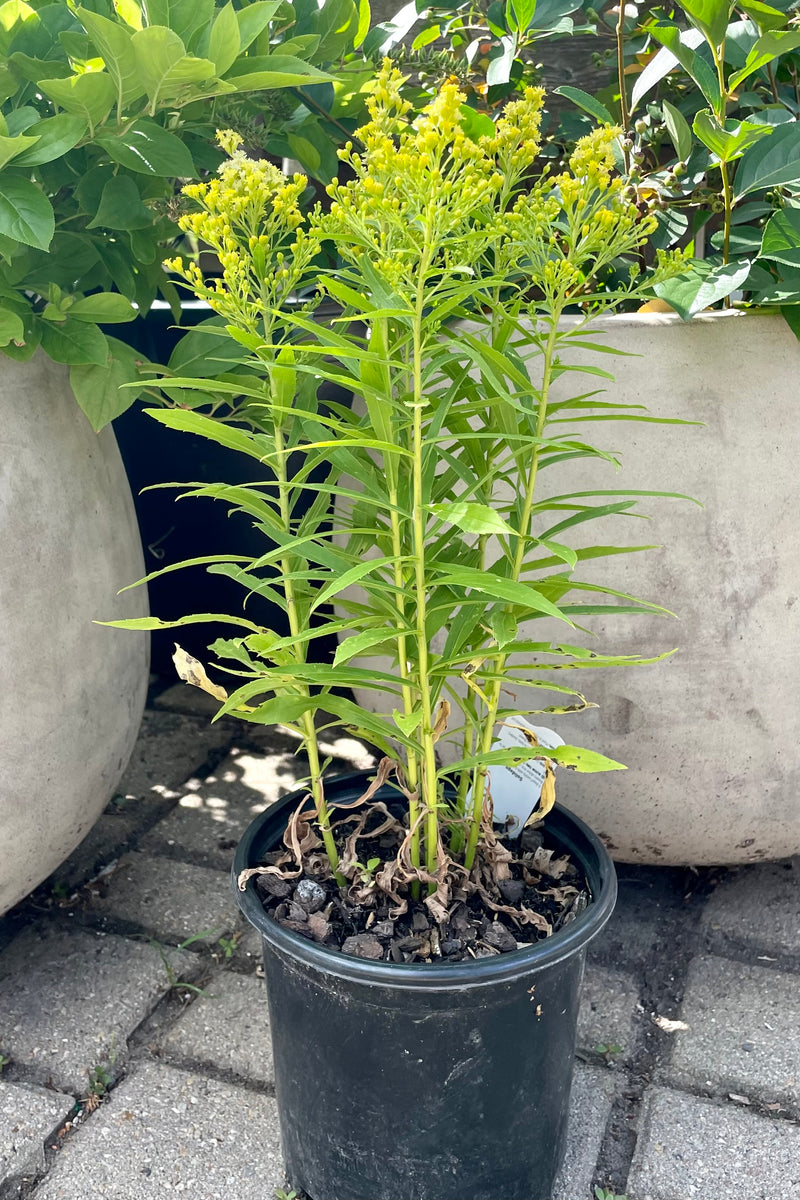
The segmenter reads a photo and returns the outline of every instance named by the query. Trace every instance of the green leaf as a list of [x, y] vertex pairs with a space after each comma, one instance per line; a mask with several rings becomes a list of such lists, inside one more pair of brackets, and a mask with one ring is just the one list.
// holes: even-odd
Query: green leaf
[[109, 75], [114, 83], [116, 102], [121, 110], [143, 95], [145, 90], [140, 75], [132, 42], [133, 33], [128, 27], [84, 8], [77, 8], [76, 14], [102, 57]]
[[499, 648], [503, 649], [516, 640], [517, 636], [517, 621], [509, 611], [504, 608], [494, 607], [490, 616], [490, 623], [495, 640]]
[[132, 320], [138, 315], [137, 311], [129, 301], [119, 293], [107, 292], [98, 292], [78, 299], [67, 309], [70, 318], [91, 323], [123, 323]]
[[237, 20], [239, 27], [240, 49], [242, 53], [267, 27], [269, 22], [281, 6], [282, 0], [258, 0], [258, 2], [252, 3], [236, 12]]
[[762, 3], [758, 0], [737, 0], [737, 7], [746, 13], [761, 30], [769, 30], [778, 29], [785, 25], [787, 18], [787, 14], [772, 6]]
[[582, 772], [596, 772], [610, 770], [626, 770], [624, 765], [596, 752], [579, 747], [563, 745], [555, 748], [533, 747], [498, 748], [461, 759], [440, 769], [439, 776], [445, 776], [475, 766], [517, 766], [535, 759], [549, 758], [562, 766]]
[[334, 656], [333, 665], [337, 666], [363, 654], [374, 647], [396, 639], [398, 632], [384, 628], [370, 629], [346, 638], [339, 642]]
[[301, 86], [312, 83], [332, 82], [334, 77], [293, 56], [275, 54], [251, 58], [239, 58], [233, 68], [226, 74], [226, 80], [234, 85], [238, 91], [252, 91]]
[[38, 138], [36, 144], [16, 158], [15, 166], [39, 165], [59, 158], [75, 146], [86, 134], [89, 125], [85, 118], [67, 113], [62, 113], [31, 125], [28, 130]]
[[165, 177], [192, 178], [196, 176], [196, 170], [188, 150], [182, 140], [153, 121], [143, 118], [138, 120], [118, 134], [106, 129], [97, 135], [96, 140], [116, 162], [138, 173], [152, 176]]
[[[190, 615], [173, 620], [163, 620], [152, 616], [146, 617], [119, 619], [111, 621], [94, 620], [94, 624], [111, 627], [139, 631], [147, 631], [176, 628], [194, 624], [214, 623], [229, 624], [249, 629], [254, 632], [259, 632], [259, 627], [245, 619], [231, 616], [227, 614], [204, 613]], [[135, 584], [129, 587], [139, 586]], [[140, 580], [139, 585], [144, 581]]]
[[772, 134], [772, 127], [745, 121], [737, 122], [728, 119], [723, 127], [709, 109], [699, 111], [693, 122], [693, 130], [702, 143], [723, 162], [729, 162], [741, 157], [745, 150], [765, 136]]
[[149, 100], [151, 114], [162, 103], [177, 96], [180, 91], [190, 85], [213, 79], [216, 73], [213, 61], [188, 55], [183, 42], [176, 32], [162, 25], [151, 25], [132, 35], [132, 41], [139, 76]]
[[512, 531], [497, 511], [489, 506], [477, 503], [458, 501], [430, 505], [430, 511], [436, 516], [468, 533], [509, 535]]
[[444, 570], [436, 577], [436, 583], [459, 587], [470, 588], [473, 592], [496, 599], [500, 599], [519, 606], [546, 614], [571, 623], [554, 604], [529, 585], [500, 577], [489, 571], [483, 571], [473, 568], [462, 567], [451, 570]]
[[728, 81], [727, 87], [730, 92], [736, 91], [743, 81], [760, 68], [782, 55], [797, 49], [800, 44], [800, 30], [786, 30], [778, 32], [768, 32], [758, 39], [749, 51], [744, 67], [732, 75]]
[[245, 454], [262, 462], [266, 456], [268, 449], [263, 440], [231, 425], [227, 425], [192, 411], [176, 409], [145, 409], [146, 414], [170, 428], [181, 430], [197, 434], [228, 448]]
[[749, 149], [740, 162], [734, 181], [734, 192], [737, 200], [752, 192], [793, 183], [800, 175], [800, 141], [797, 130], [797, 123], [793, 121], [773, 128], [772, 135]]
[[[129, 408], [139, 393], [134, 389], [121, 386], [138, 380], [137, 364], [142, 358], [137, 352], [117, 339], [107, 338], [108, 352], [104, 364], [73, 365], [70, 371], [70, 385], [78, 403], [96, 432]], [[142, 388], [146, 381], [142, 380]]]
[[25, 332], [22, 320], [18, 314], [5, 308], [0, 308], [0, 346], [7, 346], [11, 341], [20, 343], [24, 342]]
[[68, 112], [84, 118], [92, 128], [102, 123], [108, 115], [116, 96], [114, 82], [105, 70], [77, 75], [64, 79], [48, 79], [39, 81], [37, 87]]
[[41, 344], [46, 353], [56, 362], [70, 365], [93, 364], [105, 366], [108, 356], [108, 344], [102, 332], [93, 324], [88, 324], [68, 319], [60, 322], [41, 321]]
[[784, 264], [796, 270], [800, 269], [800, 209], [787, 207], [776, 212], [769, 220], [764, 230], [760, 252], [761, 257]]
[[[660, 57], [660, 53], [645, 69], [632, 92], [632, 107], [645, 94], [654, 81], [669, 73], [676, 60], [695, 82], [713, 109], [717, 109], [720, 102], [720, 92], [718, 80], [709, 64], [691, 49], [691, 39], [674, 24], [663, 22], [657, 22], [648, 26], [649, 33], [668, 50], [671, 58], [665, 58], [655, 67], [656, 62]], [[699, 30], [694, 32], [698, 42], [702, 40], [702, 34]], [[651, 75], [646, 79], [648, 69], [652, 67]]]
[[12, 137], [4, 136], [0, 135], [0, 169], [8, 163], [18, 157], [24, 151], [32, 147], [38, 141], [37, 137], [20, 134]]
[[216, 715], [215, 719], [228, 713], [235, 712], [237, 716], [251, 723], [270, 725], [291, 724], [301, 719], [306, 713], [315, 709], [319, 704], [319, 700], [314, 697], [282, 694], [274, 696], [258, 705], [252, 712], [238, 711], [234, 698], [225, 703]]
[[717, 47], [723, 43], [735, 0], [678, 0], [680, 6], [687, 15], [689, 19], [704, 35], [710, 43]]
[[665, 99], [662, 103], [666, 128], [679, 159], [687, 160], [691, 152], [693, 142], [691, 130], [684, 116], [675, 106]]
[[737, 262], [716, 266], [695, 260], [690, 271], [656, 285], [653, 289], [657, 295], [673, 307], [683, 320], [688, 320], [697, 313], [721, 300], [743, 285], [750, 271], [750, 262]]
[[358, 0], [358, 22], [353, 44], [354, 49], [360, 48], [369, 30], [371, 21], [371, 12], [369, 0]]
[[231, 365], [242, 362], [245, 356], [240, 348], [226, 333], [221, 319], [216, 317], [203, 322], [187, 332], [176, 345], [169, 359], [168, 365], [170, 372], [177, 376], [193, 375], [202, 378], [214, 376], [230, 369]]
[[214, 65], [216, 75], [221, 76], [233, 65], [240, 51], [240, 32], [236, 12], [230, 0], [218, 13], [211, 28], [208, 51], [208, 55]]
[[599, 100], [578, 88], [566, 85], [553, 89], [554, 94], [564, 96], [602, 123], [610, 125], [615, 124], [614, 118], [609, 111]]
[[511, 0], [511, 9], [516, 20], [516, 28], [518, 32], [525, 33], [533, 20], [537, 7], [537, 0]]
[[53, 237], [55, 226], [54, 212], [50, 201], [34, 183], [20, 176], [6, 175], [0, 177], [0, 235], [40, 250], [47, 250]]
[[315, 596], [308, 613], [315, 611], [331, 597], [338, 594], [380, 568], [391, 565], [394, 560], [388, 557], [382, 557], [362, 561], [325, 585]]
[[135, 230], [152, 226], [154, 222], [154, 213], [143, 204], [138, 188], [130, 176], [122, 174], [112, 176], [104, 186], [94, 218], [88, 223], [87, 228], [103, 227], [118, 230]]
[[289, 134], [287, 139], [293, 157], [299, 161], [311, 174], [315, 173], [320, 168], [321, 158], [319, 152], [306, 138], [295, 134]]

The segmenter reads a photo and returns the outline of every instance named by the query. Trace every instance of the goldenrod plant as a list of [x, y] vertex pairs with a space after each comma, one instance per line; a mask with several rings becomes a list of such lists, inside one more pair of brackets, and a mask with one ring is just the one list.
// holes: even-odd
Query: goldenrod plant
[[[151, 411], [161, 423], [206, 437], [265, 464], [264, 483], [191, 485], [186, 495], [215, 497], [249, 514], [266, 539], [259, 559], [224, 556], [195, 560], [270, 599], [286, 613], [290, 633], [284, 637], [241, 616], [213, 617], [239, 626], [236, 635], [211, 646], [220, 670], [239, 679], [229, 695], [191, 661], [181, 672], [220, 696], [220, 713], [294, 729], [308, 753], [311, 794], [331, 873], [343, 885], [365, 872], [335, 845], [318, 741], [320, 713], [344, 723], [383, 751], [376, 783], [391, 779], [407, 803], [407, 836], [396, 860], [376, 872], [378, 889], [422, 892], [432, 913], [442, 912], [455, 878], [480, 879], [482, 855], [495, 853], [488, 769], [539, 757], [547, 770], [536, 816], [552, 807], [556, 768], [593, 771], [621, 768], [597, 751], [574, 746], [497, 748], [497, 728], [531, 714], [514, 699], [517, 684], [541, 691], [540, 714], [580, 711], [592, 703], [563, 674], [656, 661], [648, 657], [611, 655], [581, 640], [582, 622], [593, 614], [664, 611], [658, 605], [581, 578], [585, 561], [647, 549], [643, 546], [569, 545], [570, 534], [602, 516], [632, 514], [643, 494], [618, 489], [562, 495], [551, 485], [561, 463], [592, 456], [615, 466], [614, 456], [586, 440], [591, 421], [652, 420], [644, 412], [604, 398], [586, 383], [611, 378], [599, 365], [575, 367], [573, 350], [613, 353], [592, 332], [592, 317], [640, 294], [636, 267], [615, 294], [594, 284], [605, 264], [638, 250], [655, 220], [630, 204], [613, 164], [618, 128], [596, 130], [577, 144], [566, 171], [550, 174], [537, 163], [542, 90], [533, 87], [507, 106], [489, 135], [468, 136], [462, 93], [447, 82], [417, 119], [410, 116], [401, 74], [386, 62], [369, 101], [369, 120], [342, 153], [351, 179], [330, 186], [330, 207], [303, 216], [297, 200], [306, 182], [246, 156], [234, 134], [219, 135], [229, 156], [215, 180], [188, 188], [197, 210], [180, 221], [218, 253], [223, 275], [208, 282], [193, 261], [170, 264], [224, 321], [227, 334], [247, 352], [247, 374], [219, 379], [170, 378], [169, 388], [184, 392], [187, 408]], [[353, 687], [392, 694], [391, 717], [354, 703], [345, 690]], [[362, 400], [353, 407], [316, 401], [319, 380], [341, 383]], [[332, 665], [314, 661], [314, 642], [335, 633], [341, 640]], [[440, 767], [435, 745], [445, 732], [462, 746], [456, 762]], [[218, 405], [213, 418], [192, 409], [192, 395], [215, 388]], [[338, 303], [342, 315], [327, 324], [312, 319], [320, 295]], [[207, 621], [206, 613], [167, 623], [149, 619], [115, 623], [140, 629]], [[656, 280], [682, 269], [681, 253], [660, 256]], [[340, 267], [320, 273], [318, 253], [331, 242]], [[365, 653], [383, 654], [392, 667], [374, 671], [357, 664]], [[533, 618], [543, 622], [540, 640], [519, 636], [517, 627]], [[289, 303], [314, 284], [315, 300]], [[565, 312], [584, 314], [577, 323], [561, 324]]]

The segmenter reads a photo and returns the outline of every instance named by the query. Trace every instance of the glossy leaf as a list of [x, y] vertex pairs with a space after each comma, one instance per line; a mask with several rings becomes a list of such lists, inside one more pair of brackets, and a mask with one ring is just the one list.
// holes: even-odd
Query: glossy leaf
[[112, 20], [86, 8], [77, 8], [76, 14], [89, 35], [103, 60], [107, 71], [114, 84], [116, 102], [121, 109], [143, 96], [145, 89], [139, 70], [132, 39], [134, 33], [122, 23]]
[[679, 159], [684, 160], [688, 158], [691, 152], [693, 142], [691, 129], [683, 114], [669, 100], [663, 99], [662, 104], [666, 128]]
[[750, 262], [736, 262], [718, 266], [695, 262], [689, 271], [668, 281], [656, 285], [654, 290], [659, 297], [667, 301], [684, 320], [688, 320], [694, 315], [718, 302], [743, 285], [750, 271]]
[[782, 55], [796, 51], [800, 45], [800, 31], [794, 30], [765, 33], [753, 46], [749, 52], [744, 67], [732, 75], [727, 84], [728, 90], [732, 92], [738, 89], [745, 80], [758, 70]]
[[[103, 364], [73, 365], [70, 371], [70, 384], [75, 398], [96, 432], [103, 428], [115, 418], [128, 409], [137, 397], [138, 391], [121, 386], [137, 380], [138, 366], [141, 356], [130, 347], [114, 338], [106, 337], [108, 350], [106, 360]], [[143, 378], [142, 388], [147, 382]]]
[[179, 35], [163, 25], [151, 25], [134, 34], [131, 40], [135, 55], [137, 72], [150, 102], [151, 113], [166, 99], [174, 97], [189, 85], [213, 79], [216, 73], [214, 63], [207, 59], [201, 59], [187, 54], [185, 46]]
[[71, 365], [93, 364], [105, 367], [108, 356], [108, 345], [105, 337], [96, 325], [68, 319], [60, 322], [42, 321], [41, 326], [41, 344], [46, 353], [56, 362]]
[[153, 121], [141, 118], [119, 133], [108, 130], [101, 131], [97, 136], [97, 141], [115, 161], [137, 173], [159, 177], [192, 178], [197, 174], [190, 155], [182, 140]]
[[51, 202], [34, 183], [22, 177], [4, 173], [0, 178], [0, 236], [41, 250], [47, 250], [53, 237], [55, 226], [55, 218]]
[[796, 271], [800, 269], [800, 210], [796, 207], [787, 207], [777, 211], [769, 220], [764, 230], [760, 253], [761, 257], [780, 263]]
[[53, 117], [44, 119], [29, 126], [30, 135], [36, 138], [35, 144], [15, 158], [15, 166], [32, 166], [50, 162], [60, 157], [80, 142], [87, 132], [88, 122], [84, 117], [62, 113]]
[[718, 106], [720, 98], [719, 85], [712, 70], [705, 61], [694, 52], [694, 47], [702, 44], [704, 35], [698, 30], [681, 31], [678, 26], [664, 22], [657, 22], [647, 27], [652, 36], [663, 45], [664, 49], [656, 54], [636, 80], [631, 95], [631, 112], [635, 109], [640, 101], [679, 63], [694, 81], [713, 108]]
[[614, 119], [608, 109], [595, 97], [575, 87], [564, 85], [553, 89], [554, 94], [566, 97], [601, 123], [611, 125], [615, 124]]
[[115, 85], [110, 75], [104, 71], [96, 71], [74, 76], [64, 79], [46, 79], [38, 81], [37, 86], [61, 108], [86, 120], [89, 126], [93, 128], [102, 123], [108, 115], [116, 96]]
[[795, 121], [774, 127], [771, 135], [750, 148], [742, 158], [734, 179], [734, 192], [737, 200], [751, 193], [792, 183], [800, 177], [800, 142]]
[[703, 110], [696, 115], [693, 124], [693, 129], [698, 138], [723, 162], [729, 162], [741, 157], [748, 148], [764, 137], [772, 133], [771, 127], [745, 121], [737, 122], [729, 120], [722, 126], [710, 110]]
[[152, 225], [154, 220], [154, 213], [143, 204], [140, 193], [133, 180], [126, 174], [112, 176], [104, 186], [96, 212], [92, 220], [88, 223], [87, 228], [103, 227], [118, 230], [133, 230], [146, 228]]
[[123, 323], [134, 319], [138, 314], [133, 305], [119, 293], [100, 292], [75, 300], [68, 309], [69, 318], [91, 323]]
[[677, 0], [680, 6], [692, 22], [715, 47], [720, 46], [725, 39], [726, 32], [734, 5], [734, 0]]

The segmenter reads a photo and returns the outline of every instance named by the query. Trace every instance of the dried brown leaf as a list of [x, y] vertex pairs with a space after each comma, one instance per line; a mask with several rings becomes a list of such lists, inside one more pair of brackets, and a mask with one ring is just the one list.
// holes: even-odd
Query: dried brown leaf
[[208, 677], [203, 664], [175, 643], [175, 652], [172, 658], [178, 675], [181, 680], [204, 691], [220, 701], [228, 700], [228, 693], [222, 686], [214, 683]]

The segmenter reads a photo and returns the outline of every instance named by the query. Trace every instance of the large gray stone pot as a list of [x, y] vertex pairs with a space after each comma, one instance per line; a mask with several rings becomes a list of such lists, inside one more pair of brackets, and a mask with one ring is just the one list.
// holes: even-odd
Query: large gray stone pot
[[[582, 490], [624, 488], [681, 492], [697, 498], [704, 507], [665, 499], [642, 499], [640, 509], [651, 521], [609, 518], [584, 526], [587, 544], [626, 545], [656, 544], [661, 549], [582, 564], [575, 574], [671, 608], [679, 620], [653, 616], [586, 618], [604, 652], [653, 654], [679, 647], [668, 661], [645, 667], [569, 673], [568, 680], [599, 707], [577, 715], [534, 719], [555, 728], [567, 742], [591, 747], [627, 765], [628, 771], [597, 775], [557, 772], [558, 798], [596, 830], [617, 860], [665, 864], [731, 864], [781, 858], [800, 852], [800, 697], [797, 672], [800, 649], [798, 502], [800, 474], [799, 345], [779, 313], [705, 313], [686, 324], [673, 315], [642, 314], [607, 317], [594, 322], [608, 343], [636, 357], [583, 356], [615, 374], [615, 384], [569, 372], [558, 384], [576, 394], [601, 386], [627, 404], [644, 404], [652, 415], [703, 422], [697, 427], [610, 422], [587, 427], [588, 440], [619, 455], [623, 470], [591, 460], [555, 466], [542, 474], [542, 489], [556, 495]], [[568, 640], [563, 628], [537, 620], [527, 627], [528, 637]], [[358, 700], [374, 705], [378, 693], [363, 691]], [[552, 702], [531, 691], [530, 705]], [[445, 740], [439, 746], [445, 759], [451, 751]]]
[[3, 670], [0, 709], [0, 914], [8, 909], [47, 877], [83, 838], [112, 795], [127, 764], [139, 728], [148, 682], [147, 638], [94, 625], [93, 620], [146, 614], [146, 589], [115, 595], [120, 587], [144, 575], [140, 541], [128, 483], [111, 428], [95, 434], [73, 398], [66, 370], [39, 353], [24, 365], [4, 358], [0, 372], [0, 563], [0, 660]]

